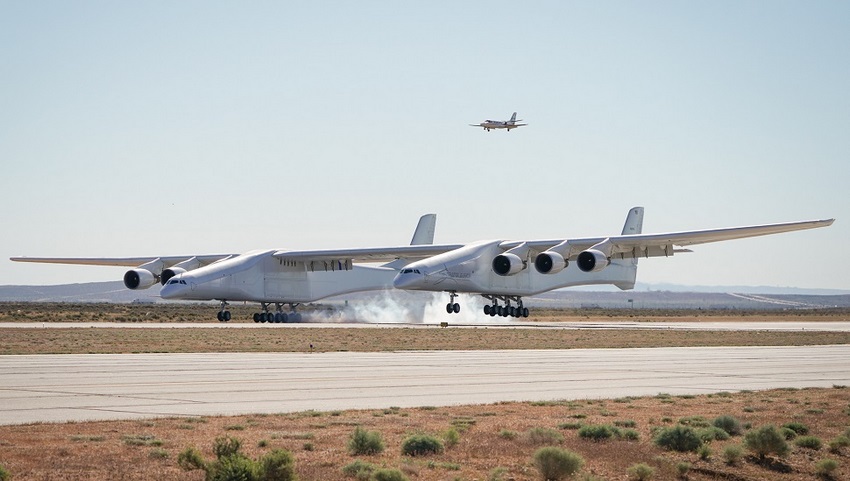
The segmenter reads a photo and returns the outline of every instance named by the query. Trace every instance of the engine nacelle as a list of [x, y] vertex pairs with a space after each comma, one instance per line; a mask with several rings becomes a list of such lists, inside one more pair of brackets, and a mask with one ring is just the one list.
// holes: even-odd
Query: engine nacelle
[[609, 263], [608, 257], [604, 253], [594, 249], [589, 249], [582, 252], [578, 255], [577, 262], [579, 269], [585, 272], [598, 272], [605, 268]]
[[495, 257], [492, 263], [493, 270], [499, 275], [504, 276], [510, 276], [518, 273], [524, 269], [525, 265], [520, 257], [511, 253], [504, 253]]
[[553, 251], [546, 251], [539, 254], [538, 255], [535, 260], [535, 267], [537, 271], [543, 274], [554, 274], [560, 272], [567, 266], [567, 262], [561, 254]]
[[160, 281], [162, 285], [166, 285], [169, 280], [174, 277], [181, 274], [182, 274], [188, 271], [180, 267], [172, 267], [162, 271], [161, 277]]
[[157, 281], [157, 280], [153, 273], [145, 269], [138, 268], [127, 271], [124, 276], [124, 283], [127, 288], [133, 290], [142, 289], [146, 289], [154, 285]]

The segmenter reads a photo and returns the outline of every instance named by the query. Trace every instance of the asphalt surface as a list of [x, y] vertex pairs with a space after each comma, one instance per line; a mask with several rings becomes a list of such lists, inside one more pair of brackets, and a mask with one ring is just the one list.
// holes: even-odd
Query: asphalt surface
[[526, 351], [424, 351], [373, 353], [251, 353], [78, 355], [32, 355], [0, 356], [0, 424], [185, 416], [291, 412], [310, 410], [382, 409], [393, 406], [406, 407], [540, 400], [603, 398], [650, 395], [662, 392], [674, 395], [785, 387], [826, 387], [850, 384], [850, 345], [829, 346], [538, 350]]

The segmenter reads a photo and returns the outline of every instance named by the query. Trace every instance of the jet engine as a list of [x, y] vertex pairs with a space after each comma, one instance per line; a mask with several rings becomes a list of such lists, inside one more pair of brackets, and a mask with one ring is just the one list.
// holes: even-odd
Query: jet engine
[[156, 276], [151, 272], [145, 269], [137, 268], [126, 272], [123, 279], [126, 287], [131, 290], [146, 289], [154, 285], [157, 281]]
[[594, 249], [589, 249], [579, 253], [577, 260], [577, 264], [580, 269], [585, 272], [598, 272], [605, 268], [609, 263], [608, 257], [604, 253]]
[[184, 273], [188, 270], [176, 266], [163, 270], [161, 276], [161, 281], [160, 281], [162, 285], [166, 285], [171, 278]]
[[504, 276], [508, 276], [516, 274], [523, 270], [525, 266], [521, 258], [515, 254], [508, 252], [495, 257], [492, 263], [493, 270], [499, 275]]
[[562, 255], [557, 252], [551, 251], [546, 251], [537, 255], [535, 262], [535, 267], [537, 271], [543, 274], [554, 274], [560, 272], [567, 266], [567, 262]]

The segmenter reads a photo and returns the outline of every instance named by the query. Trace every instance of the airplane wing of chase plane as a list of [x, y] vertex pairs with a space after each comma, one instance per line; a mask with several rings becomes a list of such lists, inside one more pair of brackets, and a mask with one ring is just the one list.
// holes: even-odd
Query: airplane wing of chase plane
[[[254, 314], [254, 322], [299, 322], [302, 316], [295, 310], [298, 304], [346, 293], [392, 288], [392, 282], [399, 269], [413, 261], [456, 249], [459, 245], [433, 245], [436, 214], [428, 214], [421, 217], [409, 246], [311, 251], [261, 250], [237, 254], [114, 258], [68, 258], [12, 257], [11, 261], [24, 262], [133, 267], [124, 274], [124, 284], [129, 290], [146, 289], [158, 283], [162, 285], [160, 296], [166, 299], [189, 300], [217, 300], [221, 302], [218, 317], [219, 321], [228, 321], [232, 317], [227, 308], [229, 301], [247, 301], [260, 303], [262, 311]], [[289, 313], [283, 311], [285, 305], [289, 305]], [[355, 262], [373, 263], [364, 266]]]
[[446, 307], [448, 313], [458, 313], [461, 307], [453, 301], [458, 292], [480, 294], [490, 302], [484, 306], [484, 315], [497, 316], [529, 317], [529, 309], [523, 306], [522, 297], [569, 286], [600, 284], [612, 284], [624, 290], [632, 289], [635, 283], [638, 259], [645, 257], [669, 257], [676, 253], [691, 252], [685, 246], [830, 226], [833, 219], [654, 234], [642, 234], [644, 210], [641, 206], [629, 210], [621, 235], [587, 238], [523, 241], [481, 241], [408, 264], [395, 277], [394, 286], [401, 289], [446, 292], [450, 293], [450, 301]]

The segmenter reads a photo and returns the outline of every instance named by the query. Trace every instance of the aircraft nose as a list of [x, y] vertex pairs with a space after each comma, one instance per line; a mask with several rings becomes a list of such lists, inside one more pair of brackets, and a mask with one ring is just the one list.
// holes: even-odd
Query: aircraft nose
[[182, 279], [173, 278], [164, 286], [160, 289], [160, 296], [165, 299], [182, 299], [190, 289], [188, 283]]
[[409, 289], [418, 287], [420, 285], [423, 278], [422, 274], [417, 270], [405, 268], [401, 270], [395, 277], [393, 281], [394, 287], [398, 289]]

